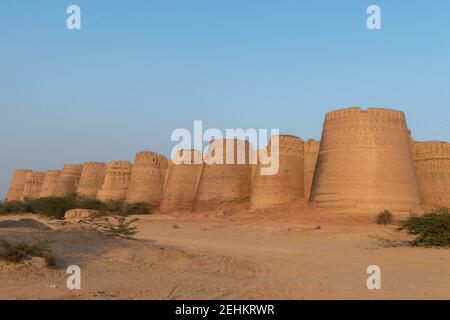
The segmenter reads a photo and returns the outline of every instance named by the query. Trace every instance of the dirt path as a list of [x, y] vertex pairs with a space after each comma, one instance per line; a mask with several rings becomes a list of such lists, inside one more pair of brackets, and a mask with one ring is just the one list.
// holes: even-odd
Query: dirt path
[[[399, 236], [392, 228], [383, 228], [376, 226], [356, 227], [327, 227], [317, 230], [312, 226], [295, 225], [289, 228], [274, 228], [268, 224], [238, 225], [231, 225], [218, 222], [192, 221], [155, 220], [150, 218], [139, 221], [140, 238], [155, 240], [158, 244], [212, 253], [246, 261], [256, 266], [255, 276], [252, 280], [242, 284], [238, 290], [227, 294], [224, 298], [303, 299], [315, 298], [326, 299], [358, 299], [362, 298], [387, 299], [397, 298], [406, 299], [419, 299], [423, 298], [450, 299], [450, 251], [445, 249], [399, 247], [391, 248], [380, 247], [376, 240], [377, 236]], [[382, 272], [382, 290], [368, 290], [366, 284], [367, 276], [366, 270], [369, 265], [379, 265]]]
[[[379, 227], [372, 223], [338, 224], [324, 220], [316, 221], [317, 217], [293, 219], [290, 215], [287, 219], [267, 216], [256, 219], [249, 215], [239, 216], [215, 216], [189, 215], [172, 217], [157, 215], [141, 216], [137, 224], [139, 230], [138, 241], [128, 241], [111, 238], [73, 225], [58, 227], [51, 225], [53, 230], [47, 231], [19, 230], [0, 230], [0, 238], [9, 240], [30, 242], [42, 240], [52, 240], [52, 249], [57, 261], [57, 269], [37, 268], [33, 267], [15, 268], [0, 265], [0, 298], [7, 299], [432, 299], [450, 299], [450, 250], [444, 249], [400, 247], [381, 247], [375, 237], [405, 240], [405, 235], [399, 233], [392, 227]], [[71, 264], [78, 264], [82, 271], [82, 289], [73, 291], [67, 289], [65, 283], [68, 276], [64, 270]], [[368, 290], [366, 286], [367, 275], [366, 268], [370, 265], [377, 265], [381, 267], [382, 290]], [[1, 219], [19, 219], [20, 215]]]

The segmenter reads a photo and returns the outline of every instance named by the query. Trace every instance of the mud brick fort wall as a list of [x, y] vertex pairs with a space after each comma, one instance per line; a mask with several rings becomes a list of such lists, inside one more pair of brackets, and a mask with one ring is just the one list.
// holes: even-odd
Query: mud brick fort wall
[[[267, 147], [267, 153], [273, 159], [279, 159], [278, 172], [272, 175], [265, 175], [261, 174], [261, 163], [258, 164], [258, 168], [254, 180], [251, 197], [251, 208], [259, 208], [270, 207], [289, 203], [304, 197], [304, 150], [303, 141], [298, 137], [287, 135], [281, 135], [272, 137]], [[274, 153], [270, 153], [274, 145]]]
[[[352, 107], [326, 113], [320, 142], [312, 139], [304, 141], [297, 137], [288, 135], [279, 135], [279, 170], [273, 175], [261, 175], [262, 162], [260, 156], [270, 150], [275, 138], [271, 138], [266, 149], [254, 150], [249, 142], [235, 139], [211, 141], [206, 154], [193, 150], [182, 150], [177, 155], [176, 161], [169, 160], [164, 156], [151, 151], [144, 151], [136, 154], [134, 166], [130, 161], [92, 162], [64, 165], [63, 169], [41, 172], [21, 169], [14, 171], [7, 196], [8, 201], [30, 198], [77, 195], [83, 197], [97, 198], [104, 201], [113, 200], [148, 203], [164, 211], [177, 210], [208, 210], [245, 203], [253, 209], [266, 208], [287, 204], [300, 199], [310, 200], [316, 209], [338, 213], [374, 214], [383, 210], [400, 211], [414, 211], [420, 205], [431, 207], [450, 206], [450, 146], [449, 142], [433, 141], [418, 142], [412, 138], [403, 112], [389, 109]], [[194, 163], [177, 164], [181, 158], [193, 160], [199, 156], [201, 160]], [[239, 154], [243, 156], [241, 163], [237, 162]], [[214, 158], [223, 163], [211, 163]], [[227, 163], [228, 157], [232, 163]]]
[[78, 196], [88, 198], [95, 198], [104, 181], [106, 172], [106, 164], [102, 162], [94, 162], [84, 162], [78, 186], [76, 192]]
[[121, 201], [125, 200], [130, 181], [131, 175], [132, 163], [129, 161], [123, 160], [109, 161], [107, 165], [104, 182], [97, 194], [97, 199], [104, 201]]
[[398, 211], [409, 211], [417, 207], [420, 203], [418, 186], [410, 141], [410, 134], [403, 112], [394, 110], [373, 108], [363, 110], [357, 107], [330, 112], [326, 114], [311, 195], [311, 200], [319, 207], [344, 212], [354, 211], [371, 213], [386, 209]]

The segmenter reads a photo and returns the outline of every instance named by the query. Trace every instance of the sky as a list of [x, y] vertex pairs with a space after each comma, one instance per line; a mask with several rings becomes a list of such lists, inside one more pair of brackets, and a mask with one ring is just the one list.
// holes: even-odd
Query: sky
[[[20, 168], [43, 170], [61, 168], [64, 163], [80, 163], [87, 161], [132, 160], [137, 151], [150, 150], [168, 155], [175, 144], [169, 137], [177, 127], [192, 130], [194, 120], [202, 120], [204, 128], [277, 128], [283, 133], [319, 139], [325, 113], [334, 109], [351, 106], [394, 108], [405, 112], [414, 138], [420, 140], [450, 140], [450, 0], [371, 1], [359, 0], [285, 0], [281, 1], [249, 0], [145, 0], [140, 1], [82, 0], [1, 0], [0, 8], [0, 199], [5, 197], [13, 169]], [[369, 30], [366, 25], [368, 5], [377, 4], [381, 10], [382, 30]], [[81, 8], [81, 30], [68, 30], [66, 8], [74, 3]]]

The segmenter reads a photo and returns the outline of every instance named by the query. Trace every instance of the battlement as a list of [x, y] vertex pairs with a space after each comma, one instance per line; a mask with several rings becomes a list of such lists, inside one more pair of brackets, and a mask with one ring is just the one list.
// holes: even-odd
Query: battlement
[[318, 141], [313, 139], [309, 139], [305, 142], [304, 143], [304, 152], [307, 153], [318, 153], [319, 151], [320, 145], [320, 141]]
[[203, 156], [202, 152], [197, 150], [191, 149], [182, 149], [178, 150], [174, 160], [175, 160], [175, 163], [192, 164], [201, 164], [203, 161]]
[[338, 119], [353, 118], [357, 118], [365, 116], [372, 118], [378, 118], [395, 119], [403, 121], [406, 121], [405, 114], [401, 111], [392, 109], [380, 108], [376, 108], [370, 107], [365, 110], [357, 106], [353, 107], [340, 109], [333, 111], [327, 113], [325, 117], [325, 121], [328, 121]]
[[86, 169], [102, 169], [107, 165], [103, 162], [88, 161], [83, 163], [83, 170]]
[[441, 159], [450, 159], [450, 143], [442, 141], [414, 141], [413, 147], [414, 151], [414, 160], [418, 161], [422, 160]]
[[127, 170], [131, 169], [132, 165], [131, 161], [127, 160], [112, 160], [114, 161], [109, 161], [107, 164], [107, 170], [111, 171], [112, 170], [120, 170], [122, 169]]
[[152, 166], [159, 167], [160, 165], [160, 155], [157, 153], [150, 151], [144, 151], [136, 153], [135, 160], [135, 165], [140, 166], [140, 165], [145, 166]]

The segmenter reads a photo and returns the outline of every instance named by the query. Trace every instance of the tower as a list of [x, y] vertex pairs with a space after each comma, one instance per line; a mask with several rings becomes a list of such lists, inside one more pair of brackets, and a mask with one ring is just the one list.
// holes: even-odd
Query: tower
[[410, 141], [410, 134], [403, 112], [395, 110], [374, 108], [363, 110], [359, 106], [326, 113], [311, 195], [311, 200], [320, 208], [342, 213], [376, 213], [384, 209], [396, 211], [408, 211], [414, 209], [419, 203], [419, 194]]

